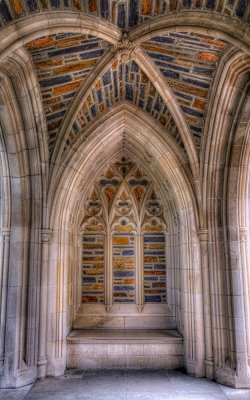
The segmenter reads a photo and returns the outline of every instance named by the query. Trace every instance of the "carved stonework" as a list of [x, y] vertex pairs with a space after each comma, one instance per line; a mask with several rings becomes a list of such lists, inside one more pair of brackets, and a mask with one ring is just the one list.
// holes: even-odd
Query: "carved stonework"
[[115, 52], [117, 60], [127, 64], [128, 63], [130, 62], [133, 57], [133, 53], [135, 52], [137, 46], [129, 40], [128, 34], [125, 32], [122, 37], [121, 41], [116, 44], [118, 45], [114, 46], [113, 51]]

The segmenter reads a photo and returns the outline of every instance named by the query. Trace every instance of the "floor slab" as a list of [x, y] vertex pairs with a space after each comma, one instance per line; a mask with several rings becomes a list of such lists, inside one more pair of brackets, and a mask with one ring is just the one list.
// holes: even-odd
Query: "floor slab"
[[188, 376], [180, 370], [112, 370], [86, 371], [80, 369], [76, 370], [67, 370], [63, 376], [56, 378], [47, 378], [42, 381], [38, 381], [31, 387], [27, 387], [14, 390], [0, 390], [0, 399], [3, 400], [182, 400], [187, 399], [192, 400], [250, 400], [250, 390], [244, 390], [228, 388], [203, 378], [195, 378]]

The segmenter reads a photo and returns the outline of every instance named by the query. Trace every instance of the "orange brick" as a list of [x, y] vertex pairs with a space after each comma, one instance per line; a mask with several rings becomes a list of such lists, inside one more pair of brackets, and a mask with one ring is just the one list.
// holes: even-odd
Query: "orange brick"
[[79, 71], [86, 68], [91, 67], [96, 64], [96, 60], [88, 60], [86, 61], [81, 61], [81, 62], [68, 65], [64, 65], [60, 67], [52, 69], [55, 75], [65, 74], [76, 71]]
[[80, 41], [76, 41], [76, 40], [71, 39], [66, 43], [58, 43], [57, 41], [56, 45], [57, 49], [68, 48], [78, 46], [81, 44]]
[[194, 124], [198, 126], [203, 126], [203, 122], [198, 120], [199, 119], [197, 119], [190, 117], [186, 117], [186, 120], [188, 124]]
[[116, 232], [131, 232], [133, 229], [131, 225], [122, 226], [118, 225], [120, 226], [116, 226], [115, 229]]
[[95, 296], [83, 296], [82, 298], [82, 302], [86, 302], [89, 303], [87, 302], [96, 303], [97, 301], [97, 297]]
[[109, 201], [111, 201], [115, 193], [114, 189], [113, 189], [109, 187], [105, 189], [105, 193]]
[[165, 54], [177, 56], [183, 56], [186, 54], [182, 52], [169, 49], [156, 46], [157, 45], [151, 45], [146, 43], [142, 45], [144, 48], [150, 51], [153, 51], [161, 54]]
[[73, 5], [77, 10], [81, 11], [81, 5], [80, 0], [73, 0]]
[[89, 106], [93, 104], [93, 99], [91, 95], [90, 94], [87, 98], [87, 103]]
[[83, 248], [86, 249], [102, 249], [103, 247], [103, 245], [102, 244], [88, 243], [84, 243], [84, 244]]
[[95, 12], [97, 11], [97, 7], [96, 0], [90, 0], [88, 1], [89, 7], [90, 12]]
[[74, 90], [80, 87], [82, 81], [75, 81], [75, 82], [53, 88], [53, 94], [56, 95], [63, 94]]
[[123, 283], [126, 284], [134, 285], [135, 284], [135, 280], [130, 278], [127, 278], [123, 280]]
[[60, 95], [59, 97], [55, 97], [51, 98], [45, 100], [44, 103], [48, 105], [49, 104], [53, 104], [57, 102], [62, 101], [62, 99]]
[[159, 226], [147, 226], [146, 225], [145, 230], [151, 232], [149, 231], [158, 232], [162, 231], [162, 226], [158, 225]]
[[174, 81], [170, 79], [167, 80], [167, 81], [170, 87], [174, 89], [182, 92], [187, 93], [201, 97], [206, 98], [208, 93], [207, 90], [202, 89], [198, 89], [198, 88]]
[[99, 110], [101, 113], [104, 109], [104, 104], [100, 104], [99, 106]]
[[102, 86], [102, 84], [100, 80], [96, 83], [95, 87], [97, 90], [101, 88]]
[[58, 121], [54, 121], [49, 124], [48, 125], [48, 130], [51, 131], [56, 129], [60, 126], [61, 120], [56, 120]]
[[23, 13], [24, 10], [23, 7], [21, 0], [12, 0], [13, 7], [16, 15], [19, 16]]
[[[157, 257], [151, 256], [145, 256], [144, 258], [144, 262], [147, 263], [154, 263], [158, 261]], [[148, 275], [148, 272], [147, 273]]]
[[59, 103], [51, 106], [51, 110], [54, 112], [62, 109], [64, 106], [62, 103]]
[[147, 83], [148, 82], [148, 78], [146, 74], [142, 71], [141, 72], [141, 80], [143, 83]]
[[93, 286], [93, 290], [103, 290], [104, 289], [104, 285], [98, 284], [97, 284]]
[[36, 69], [40, 69], [53, 67], [54, 66], [61, 65], [62, 63], [62, 59], [60, 58], [56, 58], [54, 59], [48, 60], [34, 63]]
[[198, 54], [198, 58], [202, 60], [205, 60], [211, 62], [216, 62], [218, 60], [218, 56], [215, 54], [202, 52]]
[[48, 9], [48, 7], [47, 0], [40, 0], [41, 4], [42, 4], [42, 8], [44, 9]]
[[151, 13], [151, 2], [152, 4], [151, 0], [142, 0], [142, 14], [150, 15]]
[[150, 85], [149, 94], [152, 96], [154, 96], [156, 92], [156, 90], [153, 84]]
[[166, 118], [165, 117], [161, 115], [159, 119], [159, 121], [164, 127], [166, 123]]
[[194, 107], [198, 109], [205, 110], [206, 108], [206, 104], [205, 102], [201, 100], [196, 98], [193, 104]]
[[116, 245], [128, 245], [129, 243], [129, 238], [127, 237], [120, 237], [114, 236], [113, 239], [113, 244]]
[[87, 36], [85, 35], [78, 35], [76, 36], [68, 37], [61, 39], [57, 40], [55, 44], [58, 46], [58, 45], [62, 46], [60, 45], [64, 45], [71, 44], [73, 42], [78, 41], [78, 42], [83, 40], [86, 39]]
[[147, 270], [146, 273], [146, 275], [150, 275], [163, 276], [165, 275], [165, 271], [154, 270], [150, 271]]
[[206, 39], [205, 41], [204, 39], [204, 43], [213, 45], [217, 47], [225, 47], [226, 44], [225, 43], [213, 40]]
[[160, 0], [155, 0], [155, 7], [154, 12], [155, 14], [159, 14], [160, 10]]
[[51, 37], [46, 37], [48, 38], [44, 38], [36, 40], [27, 44], [26, 47], [30, 49], [33, 49], [47, 47], [54, 45], [55, 43], [54, 39]]
[[164, 243], [152, 243], [154, 244], [150, 244], [149, 248], [152, 249], [164, 249], [165, 246]]

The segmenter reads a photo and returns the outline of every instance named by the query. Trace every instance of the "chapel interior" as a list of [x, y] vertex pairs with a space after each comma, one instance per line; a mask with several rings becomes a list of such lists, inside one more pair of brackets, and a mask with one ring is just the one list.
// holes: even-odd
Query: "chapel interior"
[[181, 369], [193, 377], [203, 377], [233, 388], [250, 388], [250, 80], [250, 0], [0, 0], [0, 388], [19, 388], [44, 378], [61, 376], [68, 369], [96, 370], [127, 369]]

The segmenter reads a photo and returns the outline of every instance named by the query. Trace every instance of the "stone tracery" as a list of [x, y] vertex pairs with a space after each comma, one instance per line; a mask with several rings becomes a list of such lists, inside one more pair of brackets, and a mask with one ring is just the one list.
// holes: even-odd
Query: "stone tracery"
[[[83, 302], [104, 303], [104, 294], [107, 289], [104, 283], [104, 275], [111, 276], [113, 281], [112, 292], [105, 296], [110, 299], [109, 307], [112, 303], [137, 303], [141, 308], [144, 303], [166, 302], [166, 290], [165, 237], [166, 233], [162, 201], [156, 195], [153, 184], [137, 165], [130, 159], [123, 157], [110, 165], [101, 177], [94, 183], [95, 188], [85, 204], [85, 214], [80, 228], [83, 235], [82, 256], [83, 281], [82, 294]], [[144, 280], [136, 283], [136, 270], [144, 270]], [[135, 296], [138, 285], [143, 300], [137, 294], [137, 301]], [[105, 254], [112, 245], [112, 255]], [[108, 271], [109, 269], [113, 271], [111, 275]], [[139, 260], [144, 264], [139, 265]]]

